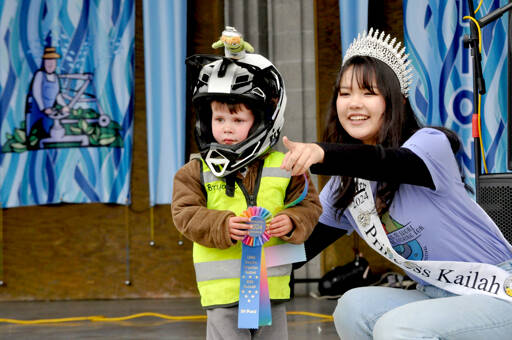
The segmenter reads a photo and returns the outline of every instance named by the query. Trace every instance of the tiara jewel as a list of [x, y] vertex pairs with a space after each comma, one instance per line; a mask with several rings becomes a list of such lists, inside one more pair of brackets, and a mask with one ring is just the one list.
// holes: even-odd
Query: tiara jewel
[[396, 42], [396, 38], [391, 39], [390, 35], [385, 36], [385, 32], [377, 30], [373, 31], [371, 27], [368, 33], [359, 34], [350, 45], [343, 59], [343, 66], [346, 61], [355, 56], [367, 56], [375, 58], [387, 64], [394, 72], [399, 80], [402, 94], [408, 98], [409, 89], [413, 79], [413, 72], [408, 56], [405, 52], [405, 45], [400, 49], [401, 42]]

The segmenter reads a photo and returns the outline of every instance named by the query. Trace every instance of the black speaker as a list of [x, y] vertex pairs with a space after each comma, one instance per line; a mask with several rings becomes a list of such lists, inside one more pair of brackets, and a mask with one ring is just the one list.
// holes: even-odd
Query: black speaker
[[512, 244], [512, 174], [504, 173], [502, 174], [488, 174], [479, 176], [478, 194], [479, 198], [478, 203], [494, 221], [508, 241], [508, 242]]

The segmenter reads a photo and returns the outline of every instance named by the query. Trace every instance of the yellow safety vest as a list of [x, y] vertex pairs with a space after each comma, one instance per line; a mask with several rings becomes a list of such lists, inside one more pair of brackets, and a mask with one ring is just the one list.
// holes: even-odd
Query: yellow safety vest
[[[207, 195], [207, 207], [211, 209], [232, 211], [237, 216], [247, 209], [250, 204], [263, 207], [269, 210], [273, 216], [283, 209], [286, 190], [290, 181], [290, 174], [280, 168], [284, 154], [272, 151], [265, 159], [258, 176], [259, 184], [259, 189], [252, 194], [257, 197], [250, 197], [237, 178], [235, 185], [234, 197], [226, 196], [225, 179], [215, 177], [203, 160], [202, 179]], [[226, 249], [208, 248], [196, 243], [193, 246], [193, 258], [198, 288], [201, 296], [201, 303], [203, 307], [215, 307], [236, 305], [239, 299], [239, 292], [242, 246], [240, 241]], [[267, 268], [270, 300], [288, 300], [290, 296], [289, 280], [292, 268], [291, 264]], [[269, 247], [284, 243], [281, 239], [273, 237], [263, 245]], [[254, 188], [258, 188], [257, 182]]]

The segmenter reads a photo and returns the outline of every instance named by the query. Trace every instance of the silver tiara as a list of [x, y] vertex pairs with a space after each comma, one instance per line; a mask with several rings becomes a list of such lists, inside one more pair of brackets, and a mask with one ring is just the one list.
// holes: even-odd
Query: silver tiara
[[412, 68], [408, 59], [408, 54], [405, 54], [405, 46], [400, 49], [401, 42], [396, 43], [396, 37], [389, 42], [391, 38], [389, 34], [385, 37], [385, 32], [380, 32], [377, 30], [373, 31], [371, 27], [367, 35], [365, 31], [357, 37], [350, 45], [343, 59], [342, 65], [351, 58], [355, 56], [367, 56], [375, 58], [387, 64], [394, 72], [399, 80], [402, 94], [407, 98], [413, 75]]

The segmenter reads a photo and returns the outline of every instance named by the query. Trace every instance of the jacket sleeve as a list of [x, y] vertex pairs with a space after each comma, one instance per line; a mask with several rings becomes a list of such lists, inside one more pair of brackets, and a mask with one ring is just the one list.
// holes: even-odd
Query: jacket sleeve
[[[292, 220], [293, 226], [292, 232], [290, 234], [280, 237], [285, 241], [296, 244], [302, 243], [309, 237], [318, 221], [319, 217], [322, 213], [322, 209], [317, 190], [308, 173], [307, 175], [308, 185], [308, 192], [303, 201], [296, 205], [283, 210], [275, 215], [286, 214]], [[305, 180], [304, 176], [293, 176], [287, 189], [285, 204], [292, 202], [300, 196], [303, 191], [305, 184]]]
[[230, 239], [228, 224], [228, 219], [234, 215], [232, 211], [208, 209], [205, 195], [200, 178], [200, 169], [201, 163], [196, 160], [192, 160], [183, 166], [176, 174], [174, 178], [172, 201], [171, 207], [173, 222], [178, 231], [190, 240], [206, 247], [223, 249], [232, 246], [234, 242]]

